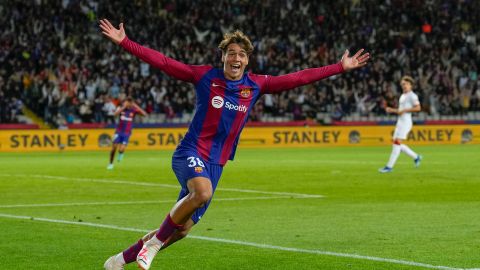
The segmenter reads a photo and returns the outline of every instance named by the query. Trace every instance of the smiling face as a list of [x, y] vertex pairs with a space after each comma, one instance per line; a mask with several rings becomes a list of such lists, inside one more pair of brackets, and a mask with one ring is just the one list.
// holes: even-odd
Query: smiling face
[[243, 75], [245, 69], [248, 64], [249, 60], [248, 54], [246, 50], [240, 45], [236, 43], [229, 44], [224, 52], [222, 52], [222, 61], [224, 64], [224, 75], [226, 79], [233, 80], [239, 80]]

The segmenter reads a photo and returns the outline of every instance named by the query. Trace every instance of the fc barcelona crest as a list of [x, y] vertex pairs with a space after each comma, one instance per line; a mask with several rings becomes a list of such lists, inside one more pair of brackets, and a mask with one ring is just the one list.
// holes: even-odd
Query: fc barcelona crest
[[249, 97], [251, 93], [251, 89], [249, 88], [245, 88], [247, 89], [242, 89], [240, 94], [241, 94], [242, 97], [247, 98]]

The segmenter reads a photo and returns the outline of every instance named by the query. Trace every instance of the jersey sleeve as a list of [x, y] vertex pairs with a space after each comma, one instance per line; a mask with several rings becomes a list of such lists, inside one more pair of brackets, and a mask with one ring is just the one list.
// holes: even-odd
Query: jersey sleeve
[[276, 93], [291, 89], [312, 83], [334, 75], [340, 74], [344, 72], [344, 70], [341, 64], [342, 63], [338, 63], [322, 67], [306, 69], [296, 72], [278, 76], [262, 75], [256, 75], [255, 80], [260, 87], [262, 94], [271, 93]]
[[417, 96], [414, 92], [411, 96], [411, 102], [412, 106], [416, 106], [421, 104], [420, 103], [419, 101], [418, 94]]
[[188, 65], [168, 57], [161, 53], [152, 49], [143, 46], [125, 37], [119, 45], [128, 52], [137, 57], [156, 68], [160, 69], [168, 75], [179, 80], [196, 84], [202, 78], [205, 73], [209, 71], [213, 67], [206, 65]]

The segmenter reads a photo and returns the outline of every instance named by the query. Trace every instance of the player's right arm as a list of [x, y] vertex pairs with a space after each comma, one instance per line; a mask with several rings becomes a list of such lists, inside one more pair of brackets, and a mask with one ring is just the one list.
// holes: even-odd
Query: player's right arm
[[116, 110], [115, 109], [114, 116], [118, 116], [121, 112], [125, 110], [126, 107], [122, 105], [123, 106], [119, 106]]
[[161, 53], [152, 49], [143, 46], [131, 40], [127, 37], [122, 22], [117, 30], [107, 19], [104, 19], [100, 21], [100, 26], [103, 34], [115, 43], [119, 45], [127, 51], [149, 64], [163, 71], [171, 77], [184, 81], [194, 83], [198, 82], [201, 78], [211, 67], [207, 66], [200, 66], [188, 65], [180, 62], [168, 57]]

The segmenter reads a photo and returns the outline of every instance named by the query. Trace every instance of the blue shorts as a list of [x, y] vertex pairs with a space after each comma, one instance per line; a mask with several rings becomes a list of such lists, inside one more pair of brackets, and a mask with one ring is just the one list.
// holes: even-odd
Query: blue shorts
[[[172, 158], [172, 168], [182, 188], [179, 194], [177, 202], [189, 194], [187, 186], [187, 181], [195, 177], [204, 177], [210, 179], [212, 186], [212, 198], [223, 170], [223, 166], [216, 164], [211, 164], [202, 159], [195, 151], [183, 151], [182, 152], [174, 154]], [[203, 207], [197, 209], [192, 216], [192, 219], [195, 224], [199, 221], [206, 211], [211, 201], [210, 199]]]
[[130, 134], [119, 133], [115, 133], [114, 137], [113, 138], [113, 144], [120, 144], [127, 145], [129, 141], [130, 135]]

